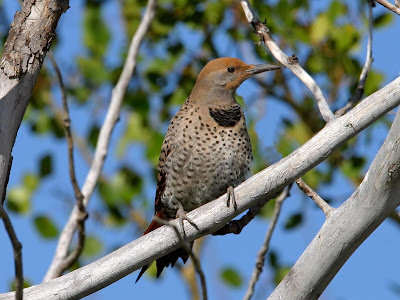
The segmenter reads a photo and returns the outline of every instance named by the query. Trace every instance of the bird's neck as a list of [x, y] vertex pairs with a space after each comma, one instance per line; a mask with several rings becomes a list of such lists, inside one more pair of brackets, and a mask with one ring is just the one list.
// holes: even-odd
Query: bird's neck
[[235, 90], [231, 89], [228, 89], [224, 87], [202, 82], [196, 82], [196, 83], [191, 93], [189, 98], [192, 103], [196, 103], [200, 105], [205, 105], [210, 107], [214, 106], [218, 106], [227, 107], [237, 104], [235, 97]]

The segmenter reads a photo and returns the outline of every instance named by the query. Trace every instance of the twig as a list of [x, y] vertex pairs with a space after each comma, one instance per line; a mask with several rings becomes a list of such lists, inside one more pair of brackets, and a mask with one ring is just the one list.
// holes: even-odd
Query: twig
[[184, 249], [190, 256], [193, 262], [195, 269], [199, 276], [201, 283], [202, 292], [203, 300], [207, 300], [208, 299], [207, 294], [207, 290], [205, 277], [201, 267], [200, 261], [199, 260], [194, 253], [188, 243], [184, 240], [177, 227], [171, 224], [167, 221], [160, 218], [154, 215], [153, 219], [157, 222], [164, 225], [171, 227], [175, 232], [181, 244]]
[[276, 198], [275, 206], [273, 215], [270, 222], [263, 244], [258, 253], [256, 263], [250, 280], [248, 286], [246, 293], [243, 299], [248, 300], [253, 296], [255, 286], [263, 269], [265, 262], [265, 256], [269, 249], [269, 246], [272, 235], [277, 223], [280, 213], [282, 205], [284, 201], [289, 195], [291, 184]]
[[369, 21], [368, 30], [368, 34], [367, 51], [365, 63], [361, 72], [358, 85], [354, 94], [350, 98], [345, 106], [337, 111], [334, 115], [338, 117], [344, 114], [360, 100], [364, 92], [365, 85], [371, 65], [373, 61], [372, 52], [372, 48], [373, 26], [373, 15], [372, 8], [374, 4], [373, 0], [368, 0], [368, 15]]
[[71, 131], [71, 122], [67, 99], [67, 95], [61, 72], [51, 52], [49, 52], [48, 55], [51, 62], [56, 73], [61, 90], [63, 107], [64, 113], [63, 124], [68, 146], [68, 152], [69, 174], [72, 186], [74, 191], [76, 202], [76, 206], [79, 212], [78, 214], [77, 221], [78, 240], [76, 248], [65, 258], [60, 267], [60, 273], [62, 273], [74, 264], [79, 257], [84, 247], [85, 239], [85, 222], [88, 216], [83, 201], [83, 195], [80, 189], [76, 178], [74, 158], [74, 148], [73, 139]]
[[[388, 1], [384, 0], [374, 0], [377, 2], [390, 10], [399, 15], [400, 15], [400, 7], [399, 7], [395, 5], [394, 5]], [[398, 4], [398, 2], [395, 3]]]
[[327, 218], [329, 217], [334, 210], [334, 208], [332, 207], [323, 199], [302, 180], [302, 178], [297, 178], [296, 183], [300, 190], [301, 190], [315, 202], [322, 210]]
[[268, 202], [268, 200], [272, 199], [274, 197], [268, 197], [268, 198], [262, 201], [251, 208], [250, 208], [246, 214], [239, 219], [237, 220], [233, 220], [231, 221], [215, 232], [211, 234], [215, 236], [221, 235], [232, 234], [230, 233], [236, 234], [240, 234], [244, 227], [248, 225], [259, 213], [264, 205]]
[[321, 114], [326, 123], [336, 118], [330, 109], [328, 104], [320, 88], [315, 81], [299, 64], [296, 56], [289, 57], [281, 50], [272, 37], [269, 30], [266, 25], [259, 20], [253, 12], [251, 6], [247, 0], [241, 0], [241, 4], [247, 19], [254, 29], [277, 60], [286, 67], [290, 69], [310, 90], [313, 94], [315, 98]]
[[[83, 137], [79, 136], [79, 134], [75, 132], [74, 132], [71, 127], [71, 131], [72, 137], [76, 145], [87, 164], [90, 166], [93, 160], [91, 151], [87, 142]], [[56, 105], [51, 97], [50, 96], [46, 104], [48, 104], [55, 118], [55, 121], [62, 126], [63, 126], [63, 113], [61, 109]], [[49, 53], [51, 52], [50, 50]]]
[[0, 216], [3, 220], [3, 222], [12, 244], [14, 254], [15, 274], [15, 299], [19, 300], [23, 300], [23, 273], [22, 254], [21, 250], [22, 246], [17, 237], [11, 222], [9, 218], [7, 213], [2, 205], [0, 205]]
[[399, 212], [396, 208], [395, 210], [393, 210], [389, 217], [393, 220], [399, 224], [400, 224], [400, 210]]
[[[111, 135], [118, 120], [124, 96], [136, 65], [136, 58], [141, 44], [150, 25], [155, 13], [156, 4], [156, 0], [149, 0], [143, 17], [136, 32], [131, 41], [126, 61], [119, 79], [114, 89], [113, 89], [109, 107], [103, 124], [100, 131], [95, 152], [93, 161], [90, 169], [82, 188], [82, 193], [84, 196], [83, 203], [86, 207], [99, 179], [104, 162], [107, 155]], [[59, 240], [53, 260], [45, 276], [44, 281], [48, 281], [51, 279], [60, 275], [60, 265], [66, 256], [72, 240], [75, 231], [77, 227], [77, 220], [79, 217], [79, 209], [75, 207], [72, 212], [69, 219], [60, 236]]]
[[13, 156], [11, 154], [10, 157], [8, 165], [8, 169], [5, 181], [4, 183], [4, 187], [3, 192], [0, 199], [0, 205], [4, 205], [5, 200], [7, 191], [8, 181], [9, 183], [9, 178], [11, 170], [13, 160]]

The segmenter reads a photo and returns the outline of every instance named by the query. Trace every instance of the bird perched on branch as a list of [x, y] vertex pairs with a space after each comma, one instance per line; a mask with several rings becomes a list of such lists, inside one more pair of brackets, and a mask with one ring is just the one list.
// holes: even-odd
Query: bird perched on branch
[[[158, 166], [157, 189], [155, 199], [155, 215], [161, 219], [170, 220], [179, 217], [182, 225], [184, 219], [190, 222], [185, 213], [198, 207], [227, 193], [227, 207], [231, 204], [236, 210], [236, 205], [233, 188], [242, 182], [248, 174], [252, 157], [252, 150], [242, 109], [235, 99], [236, 89], [247, 79], [256, 74], [281, 68], [270, 64], [250, 65], [236, 58], [225, 57], [210, 61], [202, 70], [190, 95], [171, 121], [162, 146]], [[185, 263], [189, 256], [182, 247], [157, 260], [157, 278], [161, 273], [163, 268], [169, 265], [174, 266], [179, 256]], [[153, 220], [144, 235], [162, 226]], [[136, 281], [137, 282], [150, 265], [143, 267]]]

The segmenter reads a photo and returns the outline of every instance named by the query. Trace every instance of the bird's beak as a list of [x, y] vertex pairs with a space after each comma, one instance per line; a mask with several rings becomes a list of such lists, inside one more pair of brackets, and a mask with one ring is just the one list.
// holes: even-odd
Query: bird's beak
[[268, 64], [260, 64], [258, 65], [252, 65], [250, 69], [246, 70], [245, 73], [247, 73], [249, 78], [250, 77], [253, 76], [253, 75], [268, 71], [276, 70], [282, 68], [279, 66]]

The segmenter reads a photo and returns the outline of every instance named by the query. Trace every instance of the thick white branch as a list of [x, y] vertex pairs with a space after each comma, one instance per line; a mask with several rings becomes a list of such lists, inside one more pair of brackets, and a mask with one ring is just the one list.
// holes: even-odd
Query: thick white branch
[[272, 300], [285, 299], [305, 299], [309, 300], [318, 299], [327, 286], [347, 260], [362, 243], [392, 212], [400, 203], [400, 146], [400, 113], [399, 110], [388, 136], [373, 162], [362, 183], [348, 200], [331, 214], [313, 240], [291, 270], [268, 299]]
[[22, 9], [16, 13], [8, 35], [0, 62], [0, 199], [2, 201], [6, 192], [6, 182], [8, 177], [11, 158], [11, 152], [14, 145], [15, 139], [31, 95], [32, 90], [40, 70], [44, 58], [51, 44], [56, 26], [61, 15], [68, 7], [68, 1], [46, 0], [42, 1], [26, 0]]
[[[199, 226], [199, 231], [190, 226], [185, 227], [186, 236], [190, 241], [215, 231], [232, 219], [260, 201], [274, 196], [287, 185], [295, 180], [324, 160], [337, 148], [372, 123], [400, 104], [400, 77], [366, 99], [345, 115], [332, 121], [310, 140], [291, 154], [273, 165], [253, 176], [235, 189], [235, 193], [238, 209], [227, 208], [225, 195], [187, 214]], [[96, 291], [114, 282], [160, 257], [178, 248], [180, 243], [173, 229], [167, 226], [162, 227], [142, 237], [90, 264], [56, 279], [25, 289], [24, 294], [29, 300], [42, 299], [74, 299], [83, 297]], [[13, 300], [14, 293], [0, 294], [0, 300]], [[357, 209], [362, 213], [375, 207], [364, 206], [362, 201]], [[178, 225], [176, 219], [173, 224]]]
[[[114, 89], [113, 89], [109, 107], [103, 124], [100, 131], [93, 160], [85, 181], [82, 188], [82, 193], [84, 197], [83, 202], [86, 207], [96, 186], [104, 164], [107, 155], [111, 135], [116, 124], [119, 118], [121, 108], [123, 100], [136, 64], [136, 58], [141, 44], [155, 14], [156, 0], [149, 0], [142, 20], [136, 32], [131, 41], [126, 61], [119, 79]], [[64, 260], [68, 253], [73, 236], [77, 228], [77, 221], [79, 217], [79, 209], [75, 206], [66, 225], [61, 233], [53, 260], [44, 278], [44, 282], [56, 277], [58, 277], [64, 270], [59, 266], [63, 265]]]

